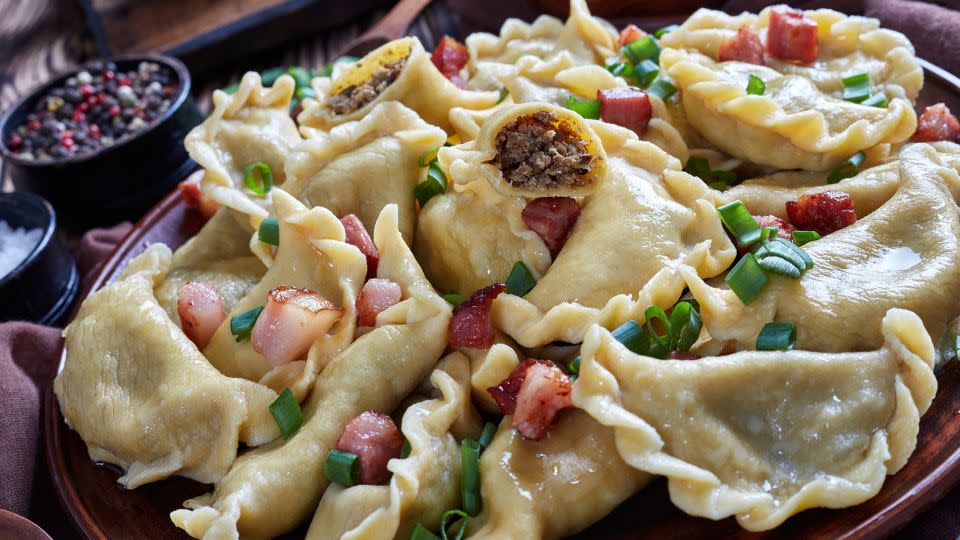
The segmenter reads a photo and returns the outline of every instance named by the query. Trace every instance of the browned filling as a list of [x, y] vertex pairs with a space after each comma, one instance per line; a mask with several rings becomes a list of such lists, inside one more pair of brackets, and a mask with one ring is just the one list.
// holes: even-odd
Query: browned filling
[[369, 79], [362, 84], [348, 86], [337, 94], [328, 98], [327, 105], [335, 114], [341, 115], [356, 111], [374, 100], [391, 84], [397, 79], [406, 62], [407, 58], [405, 57], [380, 66], [374, 70]]
[[595, 156], [587, 152], [586, 143], [577, 133], [563, 123], [555, 126], [556, 116], [548, 111], [541, 111], [518, 118], [499, 131], [495, 141], [497, 156], [491, 161], [498, 166], [507, 182], [517, 187], [539, 189], [561, 186], [580, 186], [588, 183], [584, 177], [595, 167]]

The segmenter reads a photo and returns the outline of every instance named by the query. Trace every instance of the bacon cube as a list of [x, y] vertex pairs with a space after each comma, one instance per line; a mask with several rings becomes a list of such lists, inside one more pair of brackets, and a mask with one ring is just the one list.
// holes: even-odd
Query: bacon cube
[[543, 439], [560, 410], [573, 406], [571, 397], [572, 383], [571, 379], [550, 360], [528, 359], [518, 365], [500, 385], [487, 389], [504, 414], [511, 415], [514, 428], [524, 437], [533, 440]]
[[523, 210], [521, 216], [526, 225], [540, 236], [550, 251], [552, 256], [556, 258], [566, 241], [572, 229], [578, 220], [580, 212], [580, 205], [575, 199], [568, 197], [542, 197], [532, 200]]
[[645, 133], [652, 115], [652, 109], [648, 95], [641, 89], [634, 87], [605, 89], [597, 91], [597, 98], [601, 104], [600, 118], [604, 121], [622, 126], [632, 130], [638, 134]]
[[798, 230], [813, 230], [822, 235], [834, 232], [852, 224], [857, 221], [858, 217], [854, 209], [852, 200], [847, 193], [836, 191], [829, 191], [803, 195], [796, 201], [790, 201], [786, 203], [786, 209], [791, 222]]
[[192, 281], [182, 286], [178, 291], [177, 309], [181, 322], [181, 327], [188, 338], [196, 344], [199, 349], [203, 349], [226, 318], [227, 313], [220, 295], [216, 288], [206, 282]]
[[469, 53], [465, 45], [453, 38], [445, 35], [440, 41], [431, 56], [431, 60], [442, 74], [460, 87], [465, 86], [462, 80], [459, 76], [459, 73], [468, 62], [469, 58]]
[[619, 33], [619, 42], [620, 46], [624, 46], [637, 40], [647, 35], [647, 33], [635, 25], [633, 24], [629, 24]]
[[722, 62], [731, 61], [737, 61], [760, 65], [764, 65], [764, 47], [759, 37], [753, 30], [745, 26], [740, 28], [735, 36], [728, 39], [721, 43], [718, 49], [718, 61]]
[[376, 318], [379, 313], [396, 304], [401, 300], [402, 292], [400, 285], [388, 279], [374, 278], [365, 283], [357, 300], [356, 305], [358, 317], [358, 325], [371, 327], [376, 325]]
[[260, 354], [274, 367], [290, 362], [304, 356], [316, 340], [324, 334], [342, 317], [344, 310], [335, 306], [316, 292], [306, 289], [283, 286], [270, 290], [265, 307], [255, 322], [250, 336], [253, 349]]
[[802, 11], [793, 9], [786, 6], [776, 6], [771, 11], [766, 44], [767, 53], [774, 57], [783, 61], [806, 65], [812, 64], [818, 57], [818, 39], [817, 35], [818, 25], [816, 21], [806, 16]]
[[389, 416], [375, 411], [365, 411], [349, 422], [337, 442], [335, 448], [341, 451], [355, 454], [359, 457], [360, 483], [367, 485], [376, 485], [385, 483], [390, 479], [391, 473], [386, 467], [391, 459], [400, 457], [404, 441], [403, 435]]
[[360, 219], [355, 214], [349, 214], [340, 219], [344, 228], [346, 242], [356, 247], [365, 255], [367, 263], [367, 278], [368, 280], [376, 276], [378, 266], [379, 256], [378, 251], [371, 237]]
[[915, 132], [911, 140], [917, 142], [956, 141], [960, 132], [960, 123], [955, 116], [951, 114], [950, 109], [942, 102], [925, 108], [918, 120], [918, 124]]
[[449, 343], [452, 348], [465, 347], [483, 349], [488, 349], [493, 345], [495, 338], [495, 331], [490, 316], [493, 302], [499, 294], [506, 290], [506, 285], [501, 283], [491, 285], [477, 291], [466, 301], [454, 310], [449, 325]]

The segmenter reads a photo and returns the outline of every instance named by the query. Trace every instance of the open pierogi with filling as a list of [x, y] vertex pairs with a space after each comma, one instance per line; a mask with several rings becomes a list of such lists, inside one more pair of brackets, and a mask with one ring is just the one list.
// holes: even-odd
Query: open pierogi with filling
[[178, 249], [149, 245], [115, 280], [87, 297], [66, 332], [66, 359], [53, 387], [66, 422], [85, 440], [91, 459], [121, 466], [118, 483], [129, 490], [179, 474], [209, 485], [183, 494], [183, 508], [170, 508], [170, 533], [207, 540], [287, 537], [365, 539], [552, 539], [584, 534], [662, 475], [670, 503], [694, 517], [735, 520], [747, 531], [771, 531], [809, 508], [841, 509], [866, 503], [916, 455], [922, 422], [941, 384], [934, 371], [960, 356], [960, 124], [946, 105], [923, 102], [923, 74], [909, 39], [868, 18], [774, 6], [755, 14], [699, 10], [681, 24], [652, 33], [631, 25], [619, 30], [591, 14], [584, 0], [571, 0], [568, 19], [508, 20], [498, 33], [441, 38], [432, 52], [415, 36], [391, 41], [358, 59], [343, 59], [313, 79], [301, 113], [290, 116], [295, 80], [245, 74], [233, 95], [217, 90], [212, 114], [184, 142], [203, 171], [183, 192], [208, 218], [201, 230]]

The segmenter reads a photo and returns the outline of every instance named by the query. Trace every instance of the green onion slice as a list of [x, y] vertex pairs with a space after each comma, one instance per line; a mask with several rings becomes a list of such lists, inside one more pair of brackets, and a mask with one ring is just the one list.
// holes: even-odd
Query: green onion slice
[[309, 87], [311, 78], [309, 72], [301, 67], [293, 66], [287, 69], [287, 73], [292, 76], [295, 80], [297, 88], [302, 88]]
[[589, 119], [599, 119], [600, 115], [601, 105], [600, 101], [595, 99], [591, 100], [580, 100], [575, 97], [576, 96], [570, 95], [566, 104], [566, 108], [578, 113], [584, 118]]
[[612, 337], [622, 344], [629, 350], [637, 354], [647, 354], [649, 350], [649, 337], [646, 333], [641, 325], [634, 321], [627, 321], [611, 332]]
[[663, 35], [679, 28], [679, 24], [672, 24], [665, 27], [659, 29], [655, 31], [654, 36], [659, 40]]
[[263, 86], [272, 86], [275, 82], [285, 71], [283, 67], [276, 67], [265, 70], [261, 74], [261, 82]]
[[778, 256], [773, 255], [758, 259], [759, 266], [768, 272], [780, 275], [794, 279], [798, 279], [801, 275], [801, 270], [789, 261]]
[[304, 418], [298, 402], [288, 387], [269, 407], [269, 409], [274, 418], [284, 440], [287, 440], [297, 432], [304, 423]]
[[764, 326], [757, 339], [756, 346], [756, 350], [767, 351], [785, 351], [793, 349], [796, 341], [796, 325], [790, 321], [785, 323], [769, 323]]
[[496, 103], [499, 104], [503, 102], [509, 95], [510, 94], [509, 89], [505, 88], [501, 88], [499, 96], [498, 99]]
[[[442, 540], [462, 540], [465, 530], [465, 528], [470, 518], [467, 512], [461, 510], [453, 509], [445, 512], [442, 517], [441, 522], [441, 532]], [[451, 537], [447, 532], [451, 518], [457, 519], [458, 518], [463, 520], [456, 534]]]
[[306, 98], [310, 98], [315, 99], [317, 96], [316, 92], [310, 87], [301, 87], [296, 89], [295, 94], [296, 99], [301, 100]]
[[721, 220], [725, 226], [734, 237], [741, 247], [747, 247], [755, 243], [760, 240], [761, 233], [761, 229], [759, 225], [741, 201], [737, 200], [722, 206], [718, 210]]
[[506, 280], [507, 288], [507, 292], [513, 295], [522, 297], [535, 287], [536, 281], [527, 265], [521, 261], [517, 261], [512, 268]]
[[767, 275], [752, 253], [748, 253], [740, 259], [728, 273], [725, 280], [732, 290], [743, 303], [745, 305], [749, 305], [757, 296], [769, 280]]
[[478, 440], [481, 450], [485, 450], [489, 446], [493, 439], [497, 431], [497, 425], [491, 422], [486, 422], [484, 426], [483, 430]]
[[688, 351], [693, 344], [699, 339], [702, 327], [702, 322], [698, 310], [689, 302], [683, 301], [676, 304], [673, 309], [670, 316], [671, 350], [682, 351]]
[[579, 372], [581, 364], [581, 356], [577, 355], [568, 365], [569, 371], [575, 376], [579, 375]]
[[872, 95], [861, 103], [861, 105], [874, 107], [881, 108], [885, 108], [888, 106], [888, 102], [884, 94], [880, 93]]
[[276, 246], [279, 246], [279, 227], [277, 219], [273, 217], [268, 217], [261, 222], [258, 232], [258, 241]]
[[728, 188], [730, 184], [737, 182], [738, 178], [737, 174], [732, 171], [711, 170], [709, 162], [705, 157], [693, 156], [689, 158], [687, 163], [683, 170], [689, 174], [696, 176], [707, 182], [710, 187], [721, 190]]
[[359, 483], [360, 469], [359, 455], [334, 449], [330, 451], [324, 464], [324, 474], [328, 480], [346, 487], [357, 485]]
[[751, 95], [755, 95], [762, 96], [765, 92], [765, 84], [763, 80], [756, 76], [751, 74], [749, 77], [748, 82], [746, 88], [746, 92]]
[[[645, 312], [645, 327], [653, 346], [649, 352], [649, 355], [658, 358], [664, 358], [670, 353], [671, 331], [670, 319], [668, 319], [664, 310], [656, 306], [649, 306]], [[664, 328], [664, 334], [658, 334], [653, 326], [653, 319], [660, 320]]]
[[647, 93], [655, 95], [665, 102], [668, 99], [677, 92], [677, 87], [668, 81], [662, 78], [655, 81], [647, 90]]
[[231, 333], [236, 337], [236, 341], [239, 342], [243, 339], [249, 337], [251, 333], [256, 321], [263, 309], [261, 306], [231, 318], [230, 325]]
[[782, 259], [795, 267], [798, 272], [803, 272], [808, 268], [804, 258], [791, 248], [787, 246], [788, 242], [782, 242], [772, 241], [760, 245], [753, 253], [757, 260], [761, 261], [767, 258], [778, 258]]
[[443, 299], [454, 307], [461, 305], [462, 303], [466, 301], [465, 297], [459, 294], [455, 293], [450, 293], [443, 295]]
[[804, 261], [805, 265], [804, 270], [812, 268], [814, 266], [814, 262], [806, 252], [798, 246], [790, 242], [783, 239], [777, 239], [776, 241], [780, 243], [787, 248], [791, 250], [795, 253]]
[[639, 64], [645, 60], [649, 59], [657, 63], [662, 49], [656, 39], [652, 35], [647, 35], [628, 44], [622, 47], [623, 54], [635, 65]]
[[412, 448], [409, 440], [405, 439], [401, 449], [400, 459], [405, 459], [409, 456], [412, 451]]
[[469, 516], [475, 516], [479, 514], [482, 508], [482, 502], [480, 496], [480, 484], [479, 457], [482, 449], [479, 443], [470, 439], [464, 439], [461, 444], [461, 494], [463, 509]]
[[859, 103], [870, 97], [872, 87], [869, 75], [866, 73], [860, 73], [842, 79], [844, 86], [843, 100]]
[[238, 90], [240, 82], [235, 82], [221, 89], [224, 92], [228, 94], [234, 94]]
[[657, 77], [660, 71], [660, 67], [652, 60], [647, 59], [634, 66], [634, 71], [637, 81], [642, 88], [646, 88], [650, 86]]
[[410, 540], [441, 540], [438, 536], [427, 529], [419, 522], [416, 527], [413, 531], [411, 535]]
[[829, 172], [827, 179], [828, 184], [834, 184], [844, 179], [852, 177], [859, 173], [860, 169], [866, 158], [865, 151], [858, 151], [858, 152]]
[[793, 242], [798, 246], [802, 246], [810, 242], [821, 239], [821, 235], [815, 231], [794, 231], [792, 234]]
[[777, 237], [779, 231], [779, 227], [764, 227], [761, 231], [761, 243], [766, 243]]
[[445, 193], [447, 186], [447, 180], [445, 175], [436, 161], [432, 161], [429, 165], [426, 180], [417, 185], [415, 189], [415, 196], [422, 209], [433, 196]]
[[635, 77], [635, 72], [632, 64], [627, 61], [622, 60], [607, 65], [606, 67], [609, 72], [615, 76], [626, 78]]
[[437, 158], [437, 153], [441, 146], [437, 146], [428, 150], [419, 156], [418, 161], [418, 166], [422, 168], [427, 167], [434, 162]]
[[[265, 196], [271, 190], [273, 183], [272, 171], [270, 167], [267, 163], [261, 161], [246, 165], [244, 169], [244, 181], [245, 185], [250, 191], [259, 196]], [[259, 183], [255, 176], [255, 170], [259, 176]]]

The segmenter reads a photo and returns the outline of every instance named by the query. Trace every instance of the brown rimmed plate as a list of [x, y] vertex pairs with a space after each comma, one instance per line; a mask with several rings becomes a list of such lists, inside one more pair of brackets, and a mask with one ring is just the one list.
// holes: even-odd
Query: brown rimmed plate
[[[756, 534], [743, 531], [732, 518], [717, 522], [685, 515], [670, 503], [664, 480], [660, 480], [620, 506], [606, 518], [581, 533], [578, 538], [608, 539], [649, 538], [873, 538], [889, 536], [903, 527], [951, 490], [960, 480], [960, 392], [954, 391], [960, 384], [960, 363], [952, 362], [937, 374], [940, 388], [934, 402], [921, 421], [917, 448], [904, 469], [887, 479], [880, 493], [861, 505], [839, 510], [816, 509], [803, 512], [771, 532]], [[46, 393], [44, 430], [47, 459], [56, 490], [78, 531], [88, 539], [146, 538], [157, 539], [189, 537], [172, 524], [168, 513], [181, 507], [182, 501], [205, 492], [211, 488], [183, 478], [174, 478], [127, 491], [117, 484], [118, 470], [92, 462], [80, 437], [66, 426], [52, 391]], [[176, 249], [200, 229], [201, 218], [184, 205], [177, 191], [166, 197], [139, 222], [106, 261], [92, 285], [94, 290], [115, 279], [128, 261], [153, 242], [163, 242]], [[921, 59], [927, 77], [918, 102], [921, 107], [942, 101], [955, 110], [960, 110], [960, 79]], [[286, 536], [302, 539], [304, 527]]]

